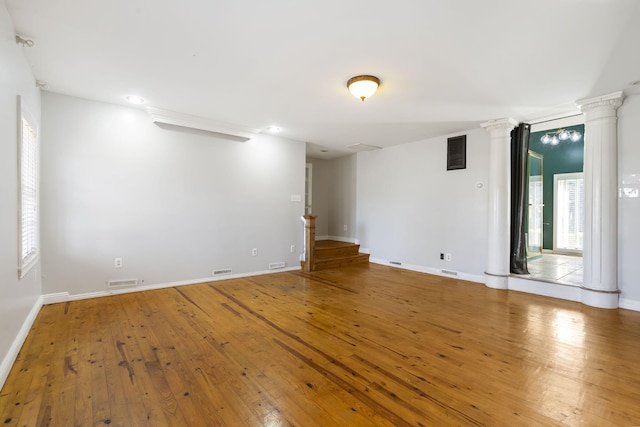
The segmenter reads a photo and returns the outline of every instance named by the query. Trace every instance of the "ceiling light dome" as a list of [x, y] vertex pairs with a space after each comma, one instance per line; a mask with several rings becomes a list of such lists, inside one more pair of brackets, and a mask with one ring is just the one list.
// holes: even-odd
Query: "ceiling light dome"
[[369, 75], [362, 75], [353, 77], [347, 82], [347, 86], [349, 90], [355, 97], [360, 99], [363, 101], [374, 94], [380, 84], [380, 81], [377, 77]]

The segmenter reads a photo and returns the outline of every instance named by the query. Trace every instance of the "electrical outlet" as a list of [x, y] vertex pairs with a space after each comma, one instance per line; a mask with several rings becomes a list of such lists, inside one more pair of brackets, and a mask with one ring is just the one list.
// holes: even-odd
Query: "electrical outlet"
[[114, 264], [115, 268], [122, 268], [123, 266], [123, 261], [121, 257], [117, 257], [119, 258], [115, 258]]
[[296, 249], [295, 245], [291, 245], [290, 250], [291, 253], [294, 253], [295, 251], [295, 247]]
[[348, 231], [348, 226], [345, 224], [343, 227], [344, 232], [345, 231]]
[[440, 253], [440, 260], [444, 260], [445, 259], [445, 255], [444, 253]]
[[450, 253], [446, 253], [445, 256], [445, 260], [448, 261], [452, 261], [452, 254]]
[[256, 248], [252, 248], [251, 253], [252, 256], [257, 256], [258, 254], [258, 249]]

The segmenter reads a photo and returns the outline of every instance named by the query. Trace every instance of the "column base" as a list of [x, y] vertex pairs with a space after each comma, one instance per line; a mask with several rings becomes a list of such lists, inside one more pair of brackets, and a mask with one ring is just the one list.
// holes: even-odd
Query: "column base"
[[619, 291], [604, 291], [585, 288], [581, 288], [581, 302], [586, 305], [598, 308], [611, 309], [615, 309], [619, 307]]
[[508, 289], [508, 275], [498, 275], [485, 272], [486, 280], [485, 286], [495, 289]]

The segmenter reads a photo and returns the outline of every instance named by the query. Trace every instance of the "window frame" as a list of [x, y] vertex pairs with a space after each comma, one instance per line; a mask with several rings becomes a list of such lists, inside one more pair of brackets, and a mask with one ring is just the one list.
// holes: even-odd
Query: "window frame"
[[[553, 189], [554, 193], [553, 220], [554, 227], [553, 230], [553, 248], [554, 252], [576, 254], [582, 254], [584, 250], [584, 219], [586, 208], [584, 201], [584, 172], [573, 172], [569, 173], [564, 173], [554, 174], [554, 185]], [[582, 201], [581, 199], [582, 205], [577, 208], [582, 210], [580, 213], [583, 219], [582, 224], [582, 233], [580, 233], [580, 229], [576, 230], [576, 242], [582, 242], [582, 248], [579, 248], [580, 245], [576, 244], [577, 248], [569, 248], [561, 247], [558, 241], [561, 233], [559, 216], [561, 209], [561, 204], [565, 200], [561, 200], [559, 192], [559, 181], [581, 180], [583, 186]]]
[[[17, 96], [17, 148], [18, 220], [17, 238], [18, 242], [18, 275], [21, 280], [39, 261], [40, 253], [39, 182], [39, 126], [35, 118], [25, 106], [20, 96]], [[32, 211], [28, 217], [25, 211], [24, 202], [31, 203]], [[31, 172], [26, 177], [23, 173], [25, 166], [24, 160], [28, 161], [27, 165], [31, 167]], [[25, 125], [27, 126], [33, 137], [25, 141]], [[24, 228], [27, 221], [30, 228], [25, 236]], [[26, 246], [28, 246], [28, 253], [23, 255]], [[24, 179], [29, 177], [29, 183]], [[30, 146], [25, 146], [27, 141]], [[25, 159], [26, 155], [30, 157]]]

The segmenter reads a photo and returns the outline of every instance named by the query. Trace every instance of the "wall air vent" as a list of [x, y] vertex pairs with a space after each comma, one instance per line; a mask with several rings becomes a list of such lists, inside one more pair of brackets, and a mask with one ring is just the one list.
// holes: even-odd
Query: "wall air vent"
[[255, 137], [262, 130], [239, 125], [221, 122], [206, 118], [151, 107], [147, 107], [146, 111], [152, 118], [155, 123], [169, 125], [198, 130], [212, 132], [218, 134], [223, 137], [227, 136], [236, 141], [245, 142]]
[[126, 279], [122, 280], [111, 280], [107, 281], [107, 287], [110, 288], [115, 288], [126, 287], [137, 286], [138, 282], [137, 279]]
[[444, 270], [444, 269], [440, 271], [444, 274], [445, 274], [453, 276], [457, 276], [458, 274], [457, 272], [449, 270]]
[[359, 143], [357, 144], [348, 145], [347, 148], [351, 149], [355, 151], [371, 151], [381, 149], [382, 147], [364, 144]]
[[227, 268], [225, 269], [213, 270], [213, 273], [212, 271], [213, 276], [227, 275], [232, 274], [232, 270], [231, 268]]
[[270, 263], [269, 265], [269, 269], [275, 269], [284, 268], [286, 264], [284, 263], [286, 262], [276, 262], [274, 263]]

